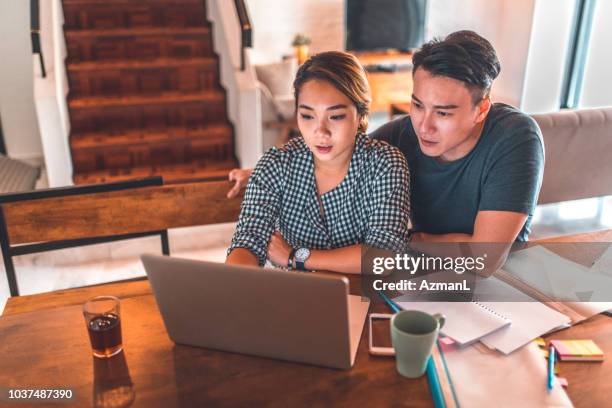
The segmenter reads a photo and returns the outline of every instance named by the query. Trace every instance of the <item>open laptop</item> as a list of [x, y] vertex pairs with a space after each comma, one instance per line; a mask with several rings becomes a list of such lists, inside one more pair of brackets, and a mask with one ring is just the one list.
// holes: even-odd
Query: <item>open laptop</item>
[[345, 277], [238, 266], [144, 254], [142, 260], [170, 338], [176, 343], [348, 370], [353, 365], [369, 307], [368, 299], [348, 294], [348, 279]]

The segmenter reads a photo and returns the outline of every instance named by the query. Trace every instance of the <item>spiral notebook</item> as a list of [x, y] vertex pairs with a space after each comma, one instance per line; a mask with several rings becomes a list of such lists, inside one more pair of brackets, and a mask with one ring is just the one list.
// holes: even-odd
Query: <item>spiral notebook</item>
[[455, 342], [462, 346], [472, 343], [511, 324], [511, 320], [507, 317], [497, 312], [491, 308], [481, 303], [473, 301], [465, 302], [420, 302], [410, 301], [410, 295], [405, 295], [393, 299], [403, 310], [419, 310], [430, 314], [439, 313], [445, 315], [446, 321], [440, 332], [445, 335], [452, 338]]

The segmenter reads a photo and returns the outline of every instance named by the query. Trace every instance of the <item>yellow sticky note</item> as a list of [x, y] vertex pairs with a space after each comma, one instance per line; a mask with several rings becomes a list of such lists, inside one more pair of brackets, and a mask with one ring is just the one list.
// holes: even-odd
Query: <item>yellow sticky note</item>
[[546, 343], [544, 339], [540, 337], [538, 338], [537, 338], [533, 341], [540, 347], [546, 347]]

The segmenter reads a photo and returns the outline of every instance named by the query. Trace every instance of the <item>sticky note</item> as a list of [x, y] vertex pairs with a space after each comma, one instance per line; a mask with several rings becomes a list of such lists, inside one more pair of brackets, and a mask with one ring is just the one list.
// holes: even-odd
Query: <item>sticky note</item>
[[592, 340], [551, 340], [551, 344], [558, 352], [561, 360], [570, 361], [602, 361], [604, 357], [603, 352]]
[[441, 337], [439, 341], [443, 344], [447, 345], [451, 345], [454, 344], [454, 340], [452, 338], [448, 337]]

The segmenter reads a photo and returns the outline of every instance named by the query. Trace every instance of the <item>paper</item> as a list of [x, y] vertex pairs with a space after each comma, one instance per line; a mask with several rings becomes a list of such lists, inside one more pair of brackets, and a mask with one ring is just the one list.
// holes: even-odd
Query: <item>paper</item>
[[480, 340], [488, 347], [497, 349], [503, 353], [508, 354], [538, 337], [555, 329], [569, 327], [570, 319], [566, 316], [527, 296], [513, 287], [494, 277], [489, 278], [479, 282], [480, 288], [491, 293], [500, 293], [506, 298], [518, 299], [522, 298], [526, 301], [516, 302], [478, 302], [508, 318], [512, 321], [511, 325], [484, 337]]
[[411, 296], [405, 295], [393, 299], [403, 310], [419, 310], [431, 314], [439, 313], [444, 315], [446, 320], [444, 325], [440, 331], [443, 335], [448, 336], [461, 345], [465, 345], [478, 340], [484, 336], [509, 325], [511, 320], [499, 315], [493, 313], [474, 302], [420, 302], [406, 301]]
[[595, 261], [591, 268], [591, 272], [601, 273], [606, 275], [612, 277], [612, 243], [607, 249], [600, 257], [600, 258]]
[[[598, 260], [596, 260], [591, 268], [592, 272], [600, 273], [612, 277], [612, 244], [607, 249], [601, 256]], [[612, 309], [609, 309], [607, 312], [612, 315]]]
[[583, 318], [587, 318], [612, 308], [612, 291], [612, 277], [595, 272], [584, 266], [566, 259], [540, 246], [536, 246], [511, 254], [503, 268], [507, 272], [554, 300], [562, 302], [582, 315]]
[[547, 407], [571, 407], [572, 403], [558, 380], [550, 393], [546, 391], [547, 363], [541, 356], [540, 350], [536, 344], [532, 342], [508, 356], [502, 355], [493, 351], [485, 351], [473, 346], [461, 348], [454, 346], [441, 345], [446, 363], [452, 379], [459, 403], [463, 406], [476, 407]]

